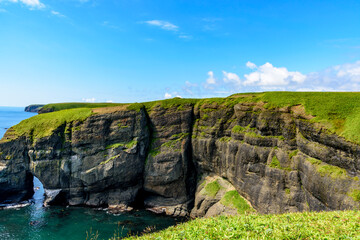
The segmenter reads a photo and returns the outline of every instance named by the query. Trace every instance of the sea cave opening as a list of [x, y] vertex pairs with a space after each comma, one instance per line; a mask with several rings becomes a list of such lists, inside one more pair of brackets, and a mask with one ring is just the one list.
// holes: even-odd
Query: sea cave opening
[[39, 206], [37, 207], [42, 207], [43, 203], [44, 203], [45, 195], [45, 191], [43, 185], [39, 179], [35, 176], [33, 176], [33, 189], [34, 193], [31, 200], [33, 201], [34, 205]]

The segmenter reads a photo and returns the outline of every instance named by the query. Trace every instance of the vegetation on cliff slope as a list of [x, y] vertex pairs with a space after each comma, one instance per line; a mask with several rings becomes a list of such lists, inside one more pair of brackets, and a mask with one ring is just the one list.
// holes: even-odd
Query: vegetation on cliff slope
[[[259, 93], [235, 94], [226, 98], [188, 99], [177, 98], [141, 103], [125, 104], [103, 103], [72, 103], [50, 104], [44, 106], [43, 109], [52, 109], [56, 111], [76, 108], [78, 109], [70, 112], [60, 114], [60, 120], [52, 119], [58, 117], [58, 115], [48, 115], [42, 114], [29, 121], [24, 121], [11, 129], [12, 133], [7, 135], [8, 139], [15, 138], [23, 134], [27, 134], [34, 129], [39, 127], [38, 120], [43, 128], [35, 130], [37, 137], [46, 136], [54, 129], [54, 125], [44, 123], [51, 119], [55, 122], [57, 127], [59, 122], [69, 122], [73, 120], [84, 119], [84, 111], [86, 116], [90, 116], [90, 110], [86, 111], [85, 108], [92, 109], [119, 106], [125, 106], [129, 110], [134, 110], [138, 111], [143, 107], [149, 112], [155, 107], [166, 109], [172, 108], [176, 111], [180, 111], [187, 107], [194, 107], [206, 112], [214, 111], [219, 108], [231, 108], [238, 103], [245, 102], [260, 102], [265, 103], [264, 108], [270, 108], [289, 107], [298, 105], [302, 105], [306, 111], [304, 113], [314, 117], [309, 121], [320, 123], [330, 131], [344, 137], [348, 140], [360, 144], [360, 93], [346, 92], [266, 92]], [[74, 115], [79, 114], [79, 116]]]
[[265, 108], [273, 108], [288, 107], [302, 105], [306, 111], [303, 113], [315, 117], [309, 121], [320, 123], [330, 131], [346, 138], [346, 139], [356, 143], [360, 143], [360, 93], [350, 92], [267, 92], [263, 93], [235, 94], [226, 98], [189, 99], [184, 99], [178, 98], [142, 103], [129, 104], [128, 109], [133, 110], [138, 110], [145, 107], [148, 111], [157, 106], [167, 109], [175, 106], [180, 111], [184, 105], [193, 105], [199, 108], [205, 112], [214, 110], [218, 108], [230, 108], [238, 103], [245, 102], [261, 102], [265, 103]]
[[185, 239], [360, 239], [359, 231], [360, 231], [360, 211], [336, 211], [334, 212], [315, 212], [293, 213], [278, 215], [264, 215], [248, 214], [237, 216], [228, 216], [230, 217], [221, 216], [212, 218], [198, 219], [174, 226], [162, 231], [137, 237], [135, 236], [127, 239], [142, 239], [165, 240], [172, 239], [176, 240]]
[[38, 139], [43, 137], [50, 136], [55, 130], [69, 122], [79, 121], [83, 121], [87, 118], [92, 114], [92, 110], [88, 108], [80, 108], [78, 109], [70, 109], [49, 113], [37, 115], [25, 120], [9, 129], [1, 141], [3, 142], [11, 140], [17, 138], [21, 136], [26, 136], [30, 138], [34, 141]]

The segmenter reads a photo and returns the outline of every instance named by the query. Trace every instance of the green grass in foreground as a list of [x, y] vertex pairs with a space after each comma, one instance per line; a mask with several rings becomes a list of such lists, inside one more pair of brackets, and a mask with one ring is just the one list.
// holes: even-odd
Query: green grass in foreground
[[222, 216], [204, 219], [197, 219], [181, 224], [174, 226], [162, 231], [137, 237], [131, 237], [126, 239], [144, 239], [165, 240], [172, 239], [176, 240], [193, 239], [360, 239], [360, 211], [337, 211], [335, 212], [315, 212], [293, 213], [278, 215], [263, 215], [249, 214], [228, 217]]

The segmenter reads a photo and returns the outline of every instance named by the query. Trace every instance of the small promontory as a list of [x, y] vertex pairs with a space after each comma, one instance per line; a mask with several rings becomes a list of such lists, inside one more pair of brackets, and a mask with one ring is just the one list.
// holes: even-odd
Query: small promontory
[[31, 112], [38, 113], [43, 106], [44, 106], [46, 105], [36, 104], [32, 104], [34, 105], [30, 105], [26, 107], [25, 107], [24, 111], [27, 112]]

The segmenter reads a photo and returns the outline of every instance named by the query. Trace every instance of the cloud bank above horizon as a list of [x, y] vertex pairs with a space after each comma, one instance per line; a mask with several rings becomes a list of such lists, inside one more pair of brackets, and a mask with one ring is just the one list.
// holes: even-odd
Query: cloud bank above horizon
[[360, 91], [360, 61], [333, 66], [317, 72], [313, 72], [306, 74], [296, 71], [290, 71], [285, 67], [274, 67], [271, 63], [267, 62], [259, 66], [252, 62], [248, 61], [245, 65], [250, 72], [240, 77], [238, 73], [222, 71], [221, 77], [216, 77], [214, 72], [211, 70], [207, 73], [208, 77], [203, 84], [197, 84], [186, 81], [181, 93], [180, 91], [172, 92], [166, 92], [164, 96], [165, 99], [176, 96], [197, 97], [216, 95], [229, 95], [234, 93], [243, 92], [281, 91]]

